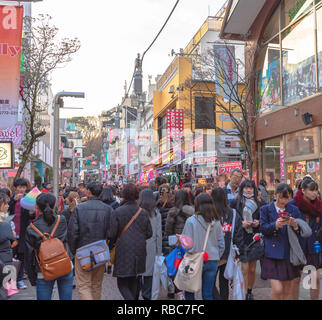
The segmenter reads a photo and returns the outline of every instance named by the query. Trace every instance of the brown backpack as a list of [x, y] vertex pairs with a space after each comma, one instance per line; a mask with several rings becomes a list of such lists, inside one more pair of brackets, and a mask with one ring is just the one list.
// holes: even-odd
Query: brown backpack
[[57, 221], [50, 235], [47, 233], [43, 233], [37, 229], [31, 222], [30, 227], [37, 232], [41, 236], [43, 241], [40, 246], [38, 257], [35, 249], [35, 256], [40, 268], [41, 272], [43, 276], [45, 281], [53, 280], [63, 276], [71, 272], [72, 270], [72, 263], [65, 247], [61, 240], [57, 238], [53, 238], [55, 232], [59, 224], [60, 220], [60, 215], [57, 216]]

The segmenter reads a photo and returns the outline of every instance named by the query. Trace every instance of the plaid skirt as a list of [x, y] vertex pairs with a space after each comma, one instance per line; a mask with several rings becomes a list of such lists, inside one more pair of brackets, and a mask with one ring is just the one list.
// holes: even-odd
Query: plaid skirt
[[285, 259], [281, 260], [264, 257], [262, 261], [261, 272], [261, 278], [266, 280], [267, 279], [273, 279], [277, 280], [284, 281], [292, 280], [301, 276], [300, 273], [300, 268], [292, 265], [289, 260], [290, 259]]

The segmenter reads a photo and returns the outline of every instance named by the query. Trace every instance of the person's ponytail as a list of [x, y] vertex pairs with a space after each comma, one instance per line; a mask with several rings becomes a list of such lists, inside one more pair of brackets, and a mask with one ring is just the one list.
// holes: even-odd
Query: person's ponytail
[[43, 217], [47, 224], [50, 226], [54, 223], [55, 219], [55, 214], [54, 209], [56, 202], [56, 198], [53, 194], [49, 193], [42, 193], [37, 197], [36, 202], [38, 207], [40, 211], [43, 215]]

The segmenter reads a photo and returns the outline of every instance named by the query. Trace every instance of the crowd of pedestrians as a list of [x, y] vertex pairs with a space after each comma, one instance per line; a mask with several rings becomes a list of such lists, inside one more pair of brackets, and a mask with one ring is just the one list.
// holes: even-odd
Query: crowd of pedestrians
[[[240, 263], [245, 286], [245, 300], [257, 299], [252, 292], [256, 277], [256, 268], [260, 265], [260, 278], [271, 282], [271, 299], [299, 299], [301, 273], [306, 266], [313, 266], [317, 271], [321, 266], [321, 256], [316, 248], [322, 237], [321, 225], [322, 205], [317, 183], [310, 177], [306, 177], [298, 183], [296, 193], [285, 183], [277, 183], [274, 194], [268, 194], [265, 180], [261, 180], [257, 188], [255, 182], [246, 178], [241, 170], [237, 169], [230, 172], [229, 180], [217, 184], [195, 185], [187, 183], [180, 188], [171, 186], [165, 177], [158, 177], [146, 187], [131, 182], [120, 187], [111, 182], [102, 184], [98, 182], [82, 183], [76, 189], [66, 185], [59, 188], [59, 200], [54, 197], [51, 184], [44, 185], [36, 200], [35, 210], [30, 211], [21, 206], [21, 200], [32, 188], [27, 180], [22, 178], [15, 180], [12, 191], [8, 188], [0, 189], [0, 299], [7, 299], [10, 289], [2, 287], [2, 280], [6, 274], [2, 271], [6, 265], [15, 265], [17, 269], [17, 291], [25, 289], [24, 275], [36, 289], [38, 300], [50, 300], [55, 282], [57, 283], [60, 300], [71, 300], [73, 289], [78, 291], [81, 300], [100, 300], [105, 271], [116, 278], [119, 291], [125, 300], [152, 299], [154, 270], [156, 257], [167, 256], [179, 246], [190, 253], [204, 252], [201, 293], [204, 300], [228, 300], [231, 281], [225, 274], [233, 243], [236, 250], [235, 262]], [[44, 274], [40, 261], [42, 243], [52, 236], [62, 242], [71, 266], [62, 276], [48, 280]], [[91, 268], [87, 268], [78, 253], [82, 248], [105, 240], [111, 254], [106, 263], [93, 267], [96, 261], [91, 252], [90, 258]], [[169, 277], [168, 298], [195, 300], [195, 292], [181, 291], [175, 284], [175, 275]], [[319, 300], [320, 278], [319, 273], [311, 290], [311, 299]]]

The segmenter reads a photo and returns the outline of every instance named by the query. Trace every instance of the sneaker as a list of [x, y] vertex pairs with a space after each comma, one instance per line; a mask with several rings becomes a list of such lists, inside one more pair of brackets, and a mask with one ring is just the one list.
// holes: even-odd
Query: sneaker
[[176, 295], [176, 300], [185, 300], [184, 296], [184, 292], [182, 290], [180, 293], [179, 291]]
[[17, 288], [20, 289], [27, 289], [27, 287], [23, 281], [21, 280], [17, 282]]
[[247, 293], [246, 295], [246, 299], [244, 300], [254, 300], [253, 294], [251, 293]]

